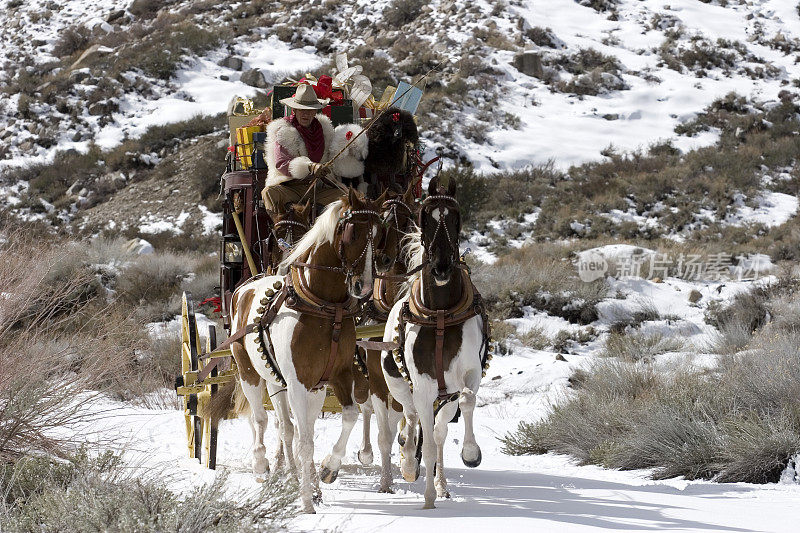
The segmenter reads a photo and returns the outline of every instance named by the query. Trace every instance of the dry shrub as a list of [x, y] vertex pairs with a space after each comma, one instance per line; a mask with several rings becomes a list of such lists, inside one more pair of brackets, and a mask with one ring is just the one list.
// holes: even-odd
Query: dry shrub
[[414, 21], [420, 14], [422, 7], [426, 4], [425, 0], [392, 0], [389, 6], [386, 7], [383, 12], [383, 20], [391, 26], [398, 29], [407, 24]]
[[525, 454], [553, 451], [574, 455], [580, 462], [625, 469], [651, 468], [653, 477], [658, 479], [679, 476], [689, 479], [710, 479], [725, 482], [776, 482], [792, 456], [800, 452], [800, 332], [773, 327], [763, 329], [753, 343], [758, 348], [719, 358], [716, 368], [709, 372], [681, 364], [656, 370], [650, 363], [627, 363], [613, 359], [601, 361], [571, 380], [576, 394], [556, 405], [543, 421], [523, 424], [502, 439], [506, 453]]
[[274, 476], [268, 478], [257, 491], [230, 491], [224, 474], [216, 477], [212, 483], [192, 489], [185, 497], [179, 497], [166, 488], [164, 480], [153, 476], [136, 477], [124, 470], [117, 456], [105, 454], [93, 459], [82, 453], [65, 462], [55, 463], [45, 458], [27, 458], [11, 466], [0, 467], [0, 493], [6, 497], [0, 500], [0, 528], [10, 532], [51, 531], [73, 531], [78, 533], [102, 531], [115, 531], [127, 533], [177, 531], [190, 533], [239, 531], [268, 532], [285, 530], [285, 521], [295, 514], [296, 484]]
[[54, 46], [53, 53], [56, 57], [61, 57], [70, 56], [75, 53], [86, 48], [89, 43], [91, 35], [88, 29], [83, 26], [73, 26], [66, 29], [60, 33], [59, 37]]
[[191, 264], [187, 264], [187, 256], [167, 252], [169, 253], [151, 254], [139, 256], [123, 270], [118, 278], [116, 288], [120, 298], [125, 303], [136, 306], [154, 302], [165, 301], [177, 294], [184, 280], [188, 277], [191, 270]]
[[64, 456], [74, 444], [70, 435], [94, 416], [86, 407], [96, 396], [90, 390], [101, 390], [110, 380], [125, 355], [118, 344], [114, 330], [98, 334], [83, 326], [90, 305], [80, 289], [90, 278], [85, 271], [73, 271], [65, 276], [52, 276], [53, 270], [58, 271], [60, 260], [70, 261], [62, 248], [50, 248], [36, 241], [26, 241], [21, 234], [12, 234], [2, 249], [3, 261], [0, 268], [0, 321], [0, 335], [5, 340], [0, 347], [0, 438], [0, 461], [7, 461], [35, 452]]
[[646, 333], [639, 331], [628, 333], [611, 333], [605, 343], [601, 356], [618, 358], [628, 362], [646, 361], [650, 362], [658, 355], [665, 353], [683, 350], [683, 342], [679, 339], [665, 336], [659, 333]]
[[502, 257], [493, 265], [476, 264], [473, 269], [473, 279], [495, 315], [504, 318], [522, 316], [522, 307], [531, 306], [576, 323], [589, 324], [598, 318], [597, 305], [605, 296], [607, 288], [603, 280], [588, 283], [581, 281], [574, 266], [564, 258], [565, 250], [558, 245], [541, 245], [523, 247]]

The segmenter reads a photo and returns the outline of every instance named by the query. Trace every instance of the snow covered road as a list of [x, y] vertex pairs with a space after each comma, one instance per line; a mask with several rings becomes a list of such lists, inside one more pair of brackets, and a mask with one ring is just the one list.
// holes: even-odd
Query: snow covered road
[[[497, 437], [516, 427], [519, 421], [540, 417], [549, 400], [561, 395], [573, 367], [587, 363], [594, 355], [567, 355], [568, 362], [556, 360], [551, 352], [522, 350], [511, 356], [496, 357], [481, 390], [475, 416], [477, 439], [483, 450], [483, 462], [476, 470], [464, 467], [459, 457], [463, 429], [460, 423], [451, 424], [444, 455], [451, 500], [437, 500], [435, 510], [422, 511], [424, 477], [411, 484], [404, 481], [395, 466], [395, 494], [378, 494], [379, 462], [374, 421], [371, 432], [376, 465], [362, 467], [355, 456], [362, 437], [360, 420], [352, 434], [340, 475], [332, 485], [322, 485], [323, 503], [317, 506], [317, 514], [296, 517], [290, 524], [293, 531], [339, 530], [353, 533], [375, 531], [467, 533], [473, 531], [482, 533], [528, 531], [556, 532], [617, 531], [720, 531], [797, 532], [796, 518], [800, 512], [800, 485], [720, 484], [679, 480], [651, 481], [647, 471], [620, 472], [592, 466], [577, 466], [568, 457], [553, 455], [514, 457], [502, 454]], [[217, 472], [209, 471], [187, 456], [182, 412], [171, 410], [154, 410], [111, 404], [116, 410], [93, 426], [100, 436], [114, 436], [124, 448], [130, 464], [164, 478], [177, 492], [207, 482], [220, 472], [227, 472], [232, 488], [254, 489], [258, 486], [250, 471], [251, 432], [246, 419], [227, 420], [221, 424]], [[317, 421], [315, 461], [319, 462], [330, 450], [339, 433], [339, 415], [327, 415]], [[267, 436], [268, 458], [275, 448], [275, 433], [271, 426]]]

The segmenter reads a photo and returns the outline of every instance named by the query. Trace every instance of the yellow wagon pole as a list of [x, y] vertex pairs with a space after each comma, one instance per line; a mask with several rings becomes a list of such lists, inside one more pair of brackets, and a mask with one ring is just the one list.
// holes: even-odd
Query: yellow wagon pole
[[233, 209], [231, 209], [231, 214], [245, 255], [249, 266], [251, 276], [255, 276], [259, 273], [252, 256], [246, 236], [240, 219], [239, 214], [242, 211], [241, 198], [238, 193], [234, 193], [233, 204]]

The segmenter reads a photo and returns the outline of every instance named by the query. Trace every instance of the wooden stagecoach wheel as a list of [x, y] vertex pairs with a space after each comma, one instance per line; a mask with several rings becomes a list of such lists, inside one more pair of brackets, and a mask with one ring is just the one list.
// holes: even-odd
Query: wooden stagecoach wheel
[[[192, 385], [186, 377], [199, 371], [199, 351], [200, 339], [197, 329], [193, 301], [190, 293], [184, 292], [182, 298], [181, 333], [182, 347], [181, 351], [182, 373], [185, 385]], [[201, 460], [202, 430], [201, 420], [198, 414], [198, 394], [190, 394], [185, 396], [184, 409], [189, 457]]]

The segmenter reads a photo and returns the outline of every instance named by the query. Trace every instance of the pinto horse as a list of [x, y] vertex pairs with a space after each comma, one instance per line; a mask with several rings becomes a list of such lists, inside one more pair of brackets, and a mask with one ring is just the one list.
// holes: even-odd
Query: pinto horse
[[[336, 395], [342, 405], [342, 426], [341, 433], [330, 454], [323, 460], [320, 475], [322, 482], [330, 483], [335, 480], [360, 408], [363, 419], [363, 441], [357, 457], [362, 464], [367, 465], [373, 463], [373, 454], [370, 439], [370, 424], [373, 411], [378, 412], [379, 442], [384, 465], [380, 492], [389, 492], [391, 481], [391, 444], [396, 426], [402, 415], [402, 407], [389, 396], [380, 364], [380, 351], [375, 349], [364, 349], [359, 346], [350, 382], [344, 372], [340, 381], [332, 384]], [[403, 195], [387, 190], [377, 202], [381, 205], [382, 218], [386, 233], [382, 254], [376, 262], [376, 269], [380, 271], [374, 283], [372, 298], [367, 304], [364, 315], [366, 325], [385, 322], [389, 312], [405, 280], [407, 270], [401, 243], [406, 234], [413, 228], [416, 209], [412, 184]], [[380, 341], [380, 336], [370, 341]]]
[[314, 443], [314, 425], [323, 405], [327, 382], [336, 383], [342, 375], [351, 373], [355, 341], [354, 317], [359, 307], [359, 299], [370, 293], [373, 283], [374, 258], [384, 239], [378, 204], [361, 199], [351, 188], [348, 196], [329, 205], [280, 266], [289, 270], [286, 277], [268, 276], [257, 279], [238, 288], [233, 297], [233, 321], [237, 329], [246, 328], [252, 331], [230, 346], [238, 366], [241, 388], [250, 405], [253, 434], [253, 472], [259, 477], [269, 470], [263, 439], [267, 424], [267, 414], [262, 402], [265, 383], [274, 401], [285, 455], [290, 468], [296, 472], [293, 446], [294, 428], [289, 418], [290, 407], [299, 434], [300, 492], [302, 507], [305, 512], [314, 513], [313, 494], [319, 494], [318, 479], [313, 465]]
[[[375, 280], [372, 298], [367, 307], [368, 323], [385, 323], [392, 307], [398, 298], [407, 278], [408, 267], [402, 248], [402, 243], [405, 236], [414, 230], [418, 207], [413, 193], [415, 184], [411, 183], [403, 195], [388, 193], [386, 201], [382, 204], [384, 223], [386, 227], [385, 253], [391, 262], [385, 274], [381, 275]], [[378, 430], [378, 442], [382, 460], [380, 492], [391, 492], [391, 450], [398, 424], [402, 417], [402, 406], [390, 396], [381, 366], [381, 351], [377, 349], [359, 349], [358, 357], [362, 358], [358, 365], [365, 367], [368, 386], [369, 397], [358, 399], [363, 418], [363, 435], [362, 446], [358, 453], [359, 460], [363, 465], [372, 464], [373, 456], [370, 438], [370, 428], [371, 416], [375, 412]]]
[[419, 421], [422, 433], [422, 458], [426, 468], [425, 509], [434, 508], [435, 497], [448, 497], [443, 461], [443, 449], [449, 423], [460, 406], [463, 417], [465, 429], [461, 458], [467, 467], [477, 467], [481, 461], [481, 451], [476, 441], [473, 428], [473, 416], [478, 388], [490, 358], [488, 321], [480, 297], [459, 257], [458, 239], [461, 225], [458, 203], [455, 198], [455, 181], [451, 179], [447, 189], [440, 187], [437, 178], [432, 178], [429, 188], [429, 196], [422, 202], [419, 215], [419, 232], [411, 235], [407, 246], [409, 266], [415, 273], [409, 281], [407, 294], [391, 308], [384, 334], [384, 341], [394, 341], [398, 348], [382, 352], [382, 369], [390, 395], [401, 404], [409, 431], [402, 448], [401, 470], [405, 479], [412, 481], [418, 476], [419, 465], [415, 456], [416, 440], [413, 430]]

